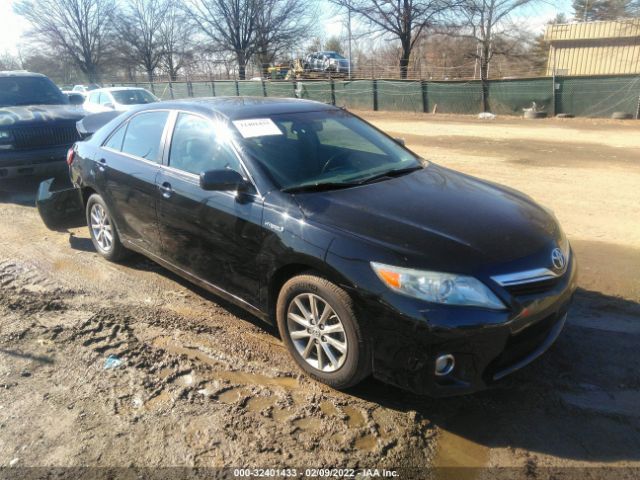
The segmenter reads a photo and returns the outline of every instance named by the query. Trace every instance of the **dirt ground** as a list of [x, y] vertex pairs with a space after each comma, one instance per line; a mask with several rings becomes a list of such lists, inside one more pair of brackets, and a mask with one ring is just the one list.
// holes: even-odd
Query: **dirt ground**
[[[640, 124], [589, 120], [478, 120], [473, 118], [386, 113], [362, 114], [382, 129], [406, 140], [408, 147], [437, 163], [519, 189], [555, 211], [572, 243], [580, 264], [580, 288], [565, 331], [545, 356], [488, 391], [469, 396], [438, 400], [416, 396], [371, 380], [344, 394], [311, 381], [297, 370], [274, 331], [255, 318], [185, 282], [149, 261], [137, 256], [120, 265], [105, 263], [93, 250], [86, 227], [55, 232], [45, 229], [33, 207], [34, 182], [13, 182], [0, 190], [0, 297], [0, 466], [198, 467], [466, 467], [462, 469], [436, 468], [439, 478], [490, 478], [497, 472], [486, 467], [506, 467], [510, 478], [565, 478], [572, 473], [594, 479], [640, 465]], [[120, 367], [104, 369], [110, 354], [122, 360]], [[414, 477], [425, 478], [425, 470], [415, 470]]]

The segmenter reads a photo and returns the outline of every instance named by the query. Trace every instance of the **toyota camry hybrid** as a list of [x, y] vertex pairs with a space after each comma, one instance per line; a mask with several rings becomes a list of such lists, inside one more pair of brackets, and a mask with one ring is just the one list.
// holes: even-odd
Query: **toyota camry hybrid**
[[[451, 170], [425, 160], [363, 120], [339, 108], [306, 100], [234, 97], [153, 103], [112, 118], [68, 152], [73, 197], [82, 202], [93, 244], [100, 255], [115, 262], [133, 250], [278, 327], [282, 339], [296, 363], [311, 376], [337, 389], [348, 388], [370, 375], [414, 392], [444, 396], [480, 390], [539, 357], [560, 335], [576, 285], [576, 261], [566, 237], [553, 214], [522, 193]], [[43, 183], [38, 207], [46, 222], [67, 192], [47, 192]]]

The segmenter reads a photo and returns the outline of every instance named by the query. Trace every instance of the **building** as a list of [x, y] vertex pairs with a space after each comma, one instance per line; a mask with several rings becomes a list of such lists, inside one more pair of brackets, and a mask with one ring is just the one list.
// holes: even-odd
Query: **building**
[[550, 46], [547, 68], [547, 75], [552, 77], [555, 69], [555, 75], [568, 76], [640, 74], [640, 18], [615, 21], [603, 21], [548, 25], [545, 34], [545, 40]]

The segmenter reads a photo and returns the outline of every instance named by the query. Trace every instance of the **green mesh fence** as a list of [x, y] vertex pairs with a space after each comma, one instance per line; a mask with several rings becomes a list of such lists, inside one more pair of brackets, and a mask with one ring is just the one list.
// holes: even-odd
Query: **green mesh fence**
[[160, 82], [154, 84], [154, 89], [153, 93], [161, 100], [171, 100], [171, 93], [169, 83]]
[[212, 87], [212, 82], [192, 82], [192, 91], [193, 97], [209, 97], [213, 96]]
[[478, 81], [470, 81], [468, 82], [428, 82], [426, 86], [427, 104], [427, 111], [432, 112], [436, 106], [439, 113], [474, 114], [482, 111], [482, 96], [481, 83]]
[[238, 84], [239, 88], [239, 92], [241, 96], [255, 96], [262, 97], [264, 96], [263, 85], [262, 81], [239, 81]]
[[530, 108], [535, 101], [537, 110], [548, 112], [551, 116], [553, 113], [553, 87], [551, 78], [539, 78], [541, 79], [517, 80], [499, 80], [489, 82], [488, 91], [489, 111], [495, 114], [523, 114], [523, 108]]
[[374, 82], [371, 80], [355, 80], [353, 81], [338, 81], [334, 82], [335, 103], [337, 106], [344, 107], [351, 109], [373, 110], [373, 88]]
[[187, 83], [183, 82], [173, 82], [170, 88], [172, 88], [173, 92], [173, 98], [177, 99], [181, 99], [186, 98], [189, 96]]
[[[237, 96], [237, 87], [241, 96], [264, 96], [265, 90], [268, 97], [295, 97], [331, 103], [353, 109], [370, 110], [374, 108], [374, 88], [377, 93], [377, 109], [384, 111], [432, 112], [436, 106], [439, 113], [476, 114], [482, 111], [482, 91], [480, 81], [427, 81], [371, 80], [333, 81], [333, 96], [331, 81], [266, 81], [263, 88], [263, 81], [238, 81], [228, 81], [194, 82], [189, 85], [185, 82], [159, 82], [152, 85], [145, 82], [114, 82], [104, 86], [142, 87], [152, 91], [162, 100], [195, 97], [209, 97], [213, 95], [212, 84], [215, 89], [215, 96]], [[549, 113], [564, 113], [589, 117], [610, 117], [613, 112], [623, 112], [636, 115], [640, 96], [640, 76], [602, 76], [598, 77], [556, 77], [555, 102], [554, 112], [552, 78], [493, 80], [489, 82], [487, 92], [490, 111], [497, 114], [522, 115], [522, 109], [531, 107], [534, 101], [538, 109]]]
[[422, 83], [418, 81], [401, 81], [379, 80], [377, 82], [378, 106], [378, 110], [399, 111], [404, 111], [423, 112], [423, 100]]
[[267, 97], [273, 97], [286, 98], [295, 96], [295, 90], [296, 86], [295, 82], [287, 81], [266, 81], [265, 86], [267, 93]]
[[214, 81], [215, 91], [215, 96], [237, 96], [236, 83], [235, 81]]
[[556, 79], [556, 96], [557, 112], [589, 117], [609, 117], [615, 112], [625, 112], [633, 115], [637, 114], [638, 105], [640, 94], [640, 76], [624, 76], [622, 77], [566, 77]]
[[331, 85], [329, 81], [298, 81], [296, 87], [296, 93], [297, 97], [327, 103], [332, 103], [331, 92]]

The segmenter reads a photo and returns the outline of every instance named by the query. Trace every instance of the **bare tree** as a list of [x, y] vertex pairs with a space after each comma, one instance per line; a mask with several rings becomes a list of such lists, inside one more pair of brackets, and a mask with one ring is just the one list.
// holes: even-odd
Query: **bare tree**
[[185, 7], [185, 11], [201, 30], [221, 52], [234, 53], [238, 66], [238, 75], [239, 79], [245, 79], [246, 66], [256, 50], [256, 30], [259, 11], [262, 7], [261, 2], [254, 0], [189, 0], [189, 4]]
[[[517, 41], [512, 43], [506, 41], [508, 30], [516, 27], [509, 23], [509, 16], [515, 11], [527, 5], [530, 5], [539, 0], [465, 0], [460, 9], [464, 20], [461, 26], [460, 35], [475, 40], [479, 46], [474, 56], [477, 60], [480, 70], [480, 76], [482, 83], [482, 97], [483, 111], [488, 111], [488, 73], [492, 58], [498, 53], [507, 54], [509, 48], [517, 45]], [[501, 39], [498, 44], [497, 39]]]
[[169, 0], [129, 0], [124, 5], [117, 23], [117, 29], [121, 39], [127, 44], [135, 62], [142, 67], [147, 75], [149, 82], [153, 81], [154, 72], [161, 62], [163, 55], [163, 47], [161, 31], [161, 27], [170, 6]]
[[3, 52], [5, 53], [0, 54], [0, 70], [17, 70], [23, 67], [19, 57], [15, 56], [8, 52]]
[[112, 14], [114, 10], [114, 0], [18, 0], [14, 5], [14, 11], [31, 23], [35, 35], [52, 49], [64, 51], [88, 78], [91, 83], [99, 80], [100, 68], [106, 51], [108, 47], [108, 37], [112, 23]]
[[343, 39], [337, 36], [332, 36], [326, 40], [325, 45], [325, 49], [329, 51], [334, 51], [341, 55], [344, 55], [344, 50], [343, 46], [344, 44]]
[[383, 34], [389, 34], [398, 39], [401, 45], [400, 64], [400, 78], [406, 78], [412, 50], [418, 40], [425, 29], [432, 27], [442, 21], [447, 14], [452, 12], [454, 7], [462, 2], [455, 0], [329, 0], [334, 4], [351, 11], [354, 15], [361, 18]]
[[266, 69], [278, 56], [307, 36], [313, 31], [313, 22], [317, 19], [316, 10], [313, 3], [307, 0], [262, 0], [260, 9], [257, 14], [256, 29], [256, 51], [257, 63], [261, 66], [263, 77], [267, 74]]
[[193, 59], [192, 43], [191, 38], [194, 34], [195, 28], [193, 23], [181, 8], [178, 0], [172, 0], [161, 24], [160, 29], [160, 35], [163, 53], [162, 58], [162, 66], [169, 76], [171, 80], [176, 81], [181, 70]]

